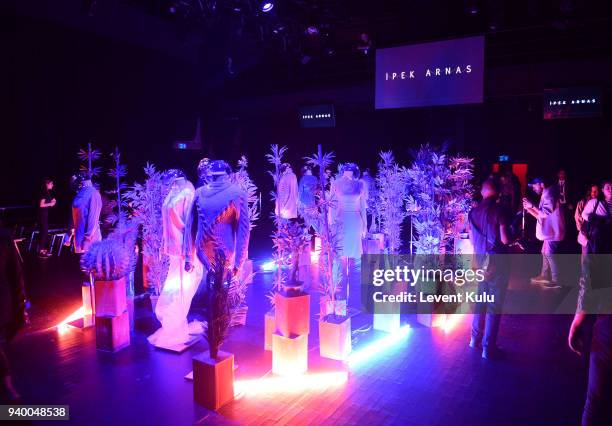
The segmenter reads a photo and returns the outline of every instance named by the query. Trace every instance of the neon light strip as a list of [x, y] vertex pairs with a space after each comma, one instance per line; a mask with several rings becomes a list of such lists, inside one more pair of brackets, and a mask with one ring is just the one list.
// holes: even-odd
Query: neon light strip
[[398, 343], [404, 340], [408, 335], [410, 329], [410, 325], [405, 325], [397, 331], [371, 343], [367, 346], [351, 353], [346, 362], [351, 367], [355, 367], [363, 362], [376, 356]]

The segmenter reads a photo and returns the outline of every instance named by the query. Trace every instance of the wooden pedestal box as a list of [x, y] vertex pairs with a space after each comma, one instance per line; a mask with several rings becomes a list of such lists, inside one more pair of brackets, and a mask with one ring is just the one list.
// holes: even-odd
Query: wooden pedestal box
[[92, 300], [91, 287], [89, 283], [83, 283], [82, 286], [82, 298], [84, 314], [86, 316], [90, 316], [93, 314], [92, 305]]
[[364, 255], [365, 254], [378, 254], [382, 253], [380, 246], [380, 241], [377, 239], [367, 238], [363, 240]]
[[115, 352], [130, 345], [130, 338], [129, 315], [127, 311], [124, 311], [121, 315], [115, 316], [96, 316], [96, 345], [97, 349], [106, 351]]
[[272, 361], [272, 370], [274, 374], [286, 376], [303, 374], [307, 371], [308, 365], [308, 335], [306, 334], [296, 336], [288, 337], [283, 336], [275, 332], [273, 336]]
[[368, 238], [371, 239], [378, 241], [378, 247], [381, 253], [384, 251], [385, 247], [385, 234], [381, 233], [372, 233], [368, 235]]
[[122, 314], [127, 309], [126, 292], [126, 279], [124, 277], [118, 280], [108, 281], [96, 281], [94, 285], [95, 291], [95, 311], [97, 316], [117, 316]]
[[127, 304], [127, 308], [129, 320], [130, 327], [130, 331], [134, 331], [135, 324], [134, 307], [134, 296], [130, 296], [126, 298]]
[[269, 310], [265, 315], [265, 351], [272, 351], [272, 337], [276, 330], [275, 314], [274, 310]]
[[198, 355], [193, 358], [193, 374], [194, 398], [195, 402], [210, 410], [217, 410], [234, 399], [234, 355], [230, 353], [219, 351], [217, 359], [211, 359], [209, 351]]
[[310, 266], [311, 264], [311, 251], [310, 247], [306, 247], [302, 252], [299, 257], [299, 265], [300, 267], [305, 266]]
[[394, 333], [400, 329], [400, 316], [399, 312], [397, 313], [375, 313], [373, 317], [373, 328], [376, 330], [382, 331], [390, 333]]
[[351, 351], [351, 322], [350, 317], [327, 316], [323, 320], [319, 322], [319, 330], [320, 356], [326, 358], [337, 360], [345, 360]]
[[443, 327], [446, 322], [446, 314], [430, 313], [417, 313], [417, 321], [424, 326], [433, 328], [438, 327]]
[[309, 333], [310, 317], [310, 295], [302, 291], [288, 293], [284, 291], [275, 293], [275, 315], [276, 329], [281, 335], [286, 337], [294, 335], [303, 335]]

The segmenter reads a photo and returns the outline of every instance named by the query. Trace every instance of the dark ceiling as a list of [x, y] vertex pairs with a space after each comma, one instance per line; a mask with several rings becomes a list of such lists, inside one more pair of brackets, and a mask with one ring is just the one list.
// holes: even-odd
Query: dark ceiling
[[51, 2], [40, 0], [21, 0], [15, 3], [18, 13], [30, 17], [47, 20], [162, 52], [194, 66], [207, 78], [208, 88], [222, 88], [238, 94], [246, 90], [275, 91], [297, 86], [306, 87], [310, 84], [338, 83], [364, 79], [373, 72], [372, 49], [366, 56], [363, 46], [382, 47], [477, 34], [487, 34], [487, 62], [489, 66], [518, 63], [610, 55], [612, 35], [612, 3], [608, 0], [432, 0], [424, 1], [402, 0], [268, 0], [275, 6], [265, 14], [260, 0], [58, 0]]

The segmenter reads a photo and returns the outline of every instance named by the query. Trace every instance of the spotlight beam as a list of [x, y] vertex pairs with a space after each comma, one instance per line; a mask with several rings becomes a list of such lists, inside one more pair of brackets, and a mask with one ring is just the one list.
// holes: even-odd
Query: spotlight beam
[[370, 359], [374, 358], [404, 340], [408, 336], [410, 329], [410, 325], [405, 325], [395, 332], [373, 342], [363, 348], [352, 352], [349, 356], [346, 362], [348, 366], [353, 368], [358, 366]]

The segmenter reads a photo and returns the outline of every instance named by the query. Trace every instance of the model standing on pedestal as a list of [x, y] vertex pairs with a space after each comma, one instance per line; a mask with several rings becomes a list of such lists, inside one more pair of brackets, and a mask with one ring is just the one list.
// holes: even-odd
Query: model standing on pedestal
[[169, 188], [169, 194], [165, 197], [162, 207], [163, 233], [163, 253], [169, 256], [169, 269], [159, 298], [155, 308], [155, 314], [163, 326], [147, 339], [155, 346], [168, 347], [187, 343], [193, 339], [190, 335], [190, 331], [202, 333], [201, 329], [196, 329], [197, 324], [192, 326], [187, 324], [187, 316], [191, 303], [202, 277], [202, 266], [198, 261], [192, 262], [194, 266], [190, 272], [182, 270], [185, 259], [183, 251], [187, 218], [191, 208], [195, 194], [194, 186], [186, 178], [182, 170], [172, 169], [164, 173], [163, 179]]
[[99, 221], [102, 204], [101, 196], [98, 190], [93, 186], [92, 182], [82, 171], [77, 176], [77, 181], [80, 181], [79, 189], [72, 204], [73, 219], [75, 232], [74, 240], [76, 253], [83, 253], [87, 251], [91, 244], [101, 240], [101, 234]]
[[367, 227], [366, 208], [366, 200], [367, 192], [364, 183], [358, 179], [359, 169], [354, 163], [349, 163], [344, 166], [341, 177], [335, 180], [333, 184], [331, 193], [332, 197], [337, 203], [334, 210], [334, 221], [339, 225], [340, 239], [341, 245], [340, 256], [344, 258], [359, 258], [362, 254], [362, 239], [365, 235]]
[[226, 162], [219, 160], [210, 162], [209, 173], [209, 182], [196, 191], [192, 208], [187, 220], [184, 252], [186, 259], [185, 270], [190, 271], [193, 267], [193, 244], [195, 240], [195, 251], [198, 258], [204, 266], [205, 272], [209, 271], [217, 249], [222, 249], [226, 265], [236, 275], [246, 259], [250, 233], [247, 197], [238, 185], [231, 182], [229, 176], [230, 168]]
[[[331, 192], [335, 205], [333, 212], [333, 219], [339, 236], [341, 264], [336, 266], [341, 268], [340, 272], [341, 278], [341, 288], [345, 289], [345, 295], [340, 299], [345, 298], [347, 306], [349, 297], [349, 281], [351, 258], [355, 262], [363, 254], [362, 240], [366, 233], [367, 228], [366, 203], [367, 191], [363, 182], [359, 180], [359, 168], [354, 163], [348, 163], [343, 167], [341, 176], [333, 182]], [[344, 309], [338, 311], [343, 314]]]
[[298, 188], [297, 178], [291, 167], [287, 162], [280, 166], [281, 176], [278, 185], [278, 189], [275, 212], [275, 215], [283, 219], [293, 219], [297, 218]]
[[313, 175], [311, 166], [306, 166], [302, 168], [302, 175], [299, 182], [298, 189], [298, 213], [304, 220], [307, 230], [310, 230], [311, 227], [315, 227], [317, 219], [317, 213], [316, 194], [319, 184], [319, 180]]

